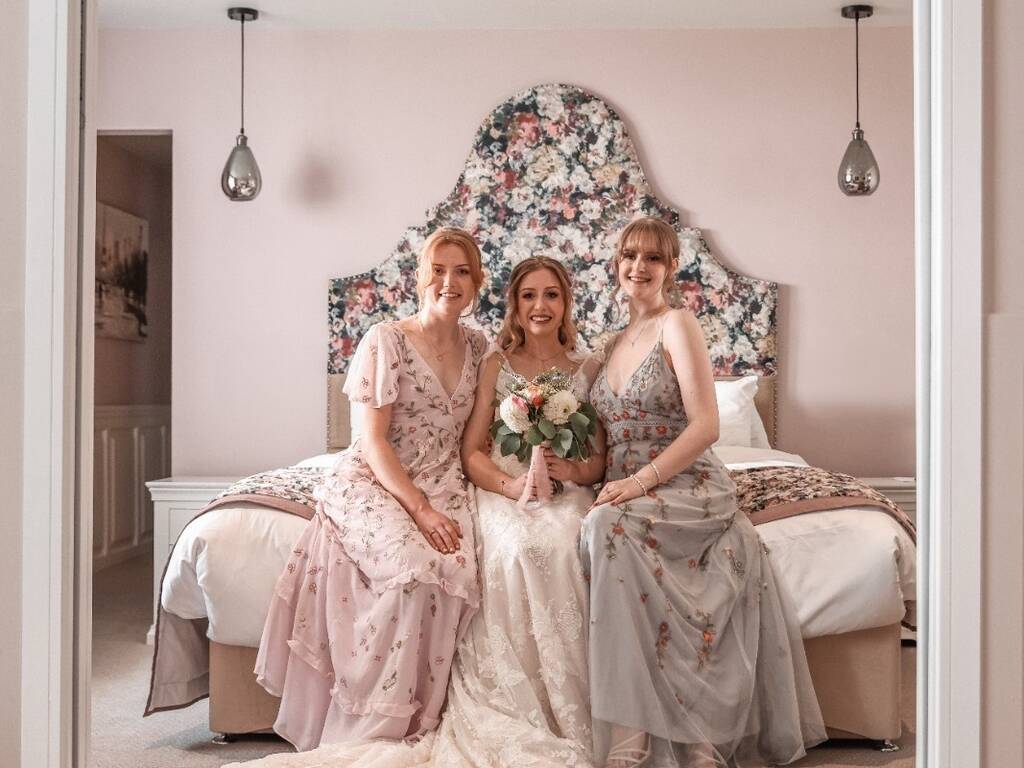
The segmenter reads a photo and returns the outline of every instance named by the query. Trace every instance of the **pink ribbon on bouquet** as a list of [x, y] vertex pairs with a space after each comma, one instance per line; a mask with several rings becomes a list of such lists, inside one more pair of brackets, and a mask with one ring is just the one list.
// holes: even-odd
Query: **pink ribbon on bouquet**
[[546, 502], [551, 499], [550, 488], [551, 484], [543, 451], [545, 443], [534, 447], [533, 446], [530, 464], [522, 493], [517, 503], [517, 507], [521, 510], [525, 509], [530, 500], [532, 486], [536, 485], [538, 489], [537, 502]]

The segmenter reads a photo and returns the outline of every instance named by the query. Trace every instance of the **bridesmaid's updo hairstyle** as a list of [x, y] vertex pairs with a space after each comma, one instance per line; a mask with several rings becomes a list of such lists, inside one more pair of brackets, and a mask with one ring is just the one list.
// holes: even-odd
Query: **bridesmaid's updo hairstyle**
[[[427, 286], [433, 281], [433, 255], [441, 245], [451, 244], [460, 248], [467, 258], [475, 291], [479, 292], [484, 280], [481, 252], [473, 236], [467, 231], [457, 227], [441, 227], [431, 233], [424, 242], [418, 261], [416, 290], [421, 303]], [[480, 297], [476, 295], [471, 313], [475, 311]]]
[[667, 295], [675, 282], [680, 252], [679, 238], [674, 228], [662, 219], [654, 217], [640, 217], [631, 222], [621, 231], [614, 259], [616, 279], [624, 250], [631, 249], [642, 251], [655, 251], [668, 260], [668, 271], [662, 289]]
[[518, 298], [520, 286], [527, 275], [542, 269], [550, 270], [556, 277], [562, 293], [564, 306], [564, 313], [558, 332], [558, 338], [563, 347], [569, 350], [575, 349], [577, 333], [573, 318], [574, 303], [570, 277], [564, 265], [559, 261], [549, 256], [536, 255], [527, 258], [517, 264], [511, 272], [505, 294], [506, 308], [504, 319], [497, 338], [499, 348], [509, 353], [525, 344], [525, 332], [518, 320]]

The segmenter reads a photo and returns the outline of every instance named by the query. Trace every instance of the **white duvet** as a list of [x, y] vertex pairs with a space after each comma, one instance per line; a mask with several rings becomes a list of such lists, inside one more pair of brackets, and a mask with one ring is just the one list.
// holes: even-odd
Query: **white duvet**
[[[782, 588], [788, 592], [797, 612], [804, 638], [814, 637], [888, 625], [905, 618], [912, 623], [916, 587], [916, 548], [906, 532], [888, 515], [875, 508], [853, 507], [802, 515], [757, 526]], [[301, 517], [243, 502], [210, 511], [188, 525], [174, 547], [163, 584], [161, 599], [164, 610], [186, 619], [209, 618], [209, 638], [222, 644], [258, 647], [273, 587], [306, 523]], [[716, 447], [715, 451], [731, 469], [777, 465], [807, 464], [801, 457], [772, 449]], [[322, 465], [333, 462], [333, 456], [311, 458], [305, 465]]]

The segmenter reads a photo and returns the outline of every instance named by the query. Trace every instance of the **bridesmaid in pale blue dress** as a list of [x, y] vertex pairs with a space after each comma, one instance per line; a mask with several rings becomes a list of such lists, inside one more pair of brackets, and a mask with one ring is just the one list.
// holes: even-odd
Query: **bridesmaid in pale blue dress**
[[749, 520], [737, 509], [735, 488], [725, 466], [710, 450], [719, 433], [712, 369], [700, 325], [689, 311], [669, 309], [665, 294], [678, 266], [679, 242], [674, 229], [660, 219], [636, 219], [622, 232], [615, 261], [618, 282], [630, 300], [630, 323], [607, 347], [605, 365], [591, 389], [591, 400], [603, 420], [608, 435], [606, 482], [582, 527], [581, 556], [590, 580], [590, 669], [596, 757], [610, 767], [652, 766], [739, 766], [789, 763], [803, 756], [806, 748], [826, 738], [795, 615], [778, 587], [766, 552]]

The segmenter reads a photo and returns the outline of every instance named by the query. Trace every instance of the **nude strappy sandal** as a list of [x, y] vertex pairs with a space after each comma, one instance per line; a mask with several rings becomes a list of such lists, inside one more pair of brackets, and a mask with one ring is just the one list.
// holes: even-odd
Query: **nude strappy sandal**
[[649, 734], [643, 732], [639, 732], [624, 739], [612, 748], [606, 758], [605, 768], [639, 768], [651, 754]]

